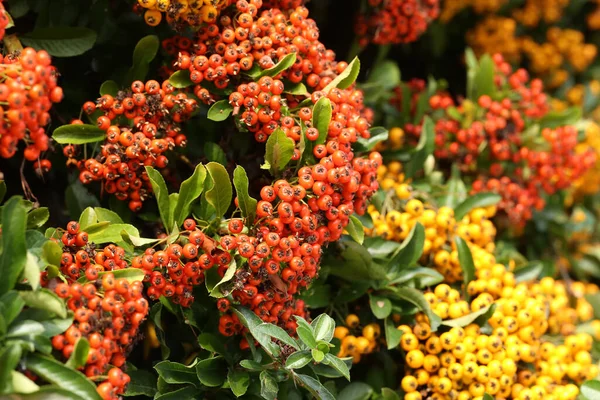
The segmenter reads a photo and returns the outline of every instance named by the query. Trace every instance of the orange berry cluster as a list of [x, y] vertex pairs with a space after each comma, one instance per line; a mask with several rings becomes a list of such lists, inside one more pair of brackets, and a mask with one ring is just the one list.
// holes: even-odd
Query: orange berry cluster
[[408, 43], [416, 41], [426, 30], [429, 23], [437, 18], [439, 14], [439, 0], [368, 0], [370, 14], [359, 16], [355, 29], [356, 33], [360, 38], [359, 43], [364, 47], [370, 42], [378, 45]]
[[[107, 379], [98, 385], [97, 390], [103, 399], [118, 399], [129, 381], [129, 376], [121, 370], [125, 363], [127, 355], [139, 338], [138, 331], [140, 325], [145, 319], [149, 309], [148, 302], [143, 296], [143, 283], [139, 281], [130, 282], [124, 278], [116, 279], [112, 271], [128, 267], [124, 257], [124, 250], [117, 246], [109, 245], [100, 250], [92, 243], [88, 243], [88, 233], [80, 231], [78, 222], [70, 221], [62, 237], [63, 251], [61, 258], [61, 269], [66, 279], [63, 283], [54, 278], [49, 279], [47, 272], [42, 273], [42, 281], [45, 286], [52, 288], [59, 297], [65, 299], [67, 307], [74, 313], [74, 322], [65, 332], [52, 338], [52, 346], [63, 355], [65, 359], [70, 357], [78, 340], [85, 337], [91, 346], [83, 369], [87, 377], [97, 377], [107, 374]], [[80, 283], [78, 279], [84, 270], [86, 283]]]
[[[19, 53], [13, 53], [0, 57], [0, 156], [4, 158], [11, 158], [16, 154], [20, 140], [25, 142], [26, 146], [23, 154], [25, 159], [32, 162], [38, 160], [41, 154], [49, 149], [49, 140], [44, 128], [50, 121], [49, 111], [53, 103], [59, 103], [63, 97], [62, 88], [57, 85], [57, 71], [51, 64], [51, 58], [47, 52], [43, 50], [37, 51], [31, 48], [25, 48]], [[48, 159], [36, 162], [36, 168], [46, 171], [50, 169], [51, 165]]]
[[[157, 81], [151, 80], [145, 83], [136, 80], [131, 86], [131, 91], [121, 92], [115, 97], [105, 94], [95, 102], [85, 102], [83, 110], [90, 115], [99, 110], [102, 114], [97, 119], [97, 126], [106, 132], [106, 138], [97, 157], [77, 162], [80, 173], [79, 178], [82, 183], [89, 184], [95, 181], [101, 181], [106, 192], [114, 195], [118, 200], [129, 201], [129, 208], [133, 211], [139, 211], [144, 200], [148, 198], [151, 187], [144, 166], [151, 166], [161, 169], [167, 166], [168, 160], [165, 154], [167, 150], [186, 145], [186, 137], [181, 131], [181, 123], [188, 119], [197, 106], [196, 100], [191, 99], [184, 93], [174, 93], [175, 88], [167, 80], [161, 85]], [[76, 148], [70, 144], [63, 149], [64, 153], [70, 160], [76, 156]], [[119, 122], [121, 115], [133, 121], [133, 130]]]
[[[312, 153], [303, 159], [298, 171], [262, 188], [256, 211], [258, 220], [247, 227], [249, 234], [241, 234], [244, 223], [233, 219], [227, 235], [218, 238], [220, 247], [227, 252], [235, 252], [247, 260], [246, 274], [238, 274], [232, 296], [234, 300], [251, 308], [265, 321], [276, 323], [293, 332], [296, 326], [291, 315], [305, 315], [304, 302], [294, 300], [294, 295], [312, 281], [318, 271], [322, 246], [339, 238], [354, 212], [365, 213], [367, 200], [377, 188], [376, 171], [381, 162], [381, 156], [374, 152], [367, 158], [355, 157], [351, 147], [360, 137], [369, 138], [369, 118], [363, 104], [363, 94], [353, 86], [343, 89], [326, 87], [349, 66], [344, 62], [336, 62], [334, 53], [319, 42], [319, 33], [315, 22], [308, 18], [308, 10], [301, 6], [292, 9], [264, 8], [262, 0], [239, 0], [234, 7], [223, 11], [217, 22], [200, 27], [195, 43], [179, 36], [162, 43], [169, 54], [178, 54], [171, 69], [189, 71], [195, 96], [207, 103], [215, 102], [216, 93], [225, 93], [233, 110], [234, 119], [239, 130], [253, 133], [257, 142], [265, 142], [272, 133], [280, 128], [296, 145], [292, 161], [299, 161], [304, 144], [312, 142]], [[332, 105], [332, 116], [325, 135], [312, 125], [313, 107], [325, 95]], [[276, 75], [252, 79], [244, 71], [259, 71], [269, 69], [292, 52], [297, 58], [292, 66]], [[241, 327], [228, 312], [221, 319], [220, 329], [226, 336], [239, 332]], [[309, 92], [302, 94], [285, 93], [298, 83], [303, 83]], [[310, 166], [311, 159], [319, 162]]]
[[[494, 79], [497, 91], [493, 98], [487, 95], [480, 96], [475, 104], [468, 100], [462, 101], [450, 114], [449, 110], [453, 103], [444, 92], [430, 97], [430, 106], [433, 111], [441, 109], [448, 111], [435, 124], [435, 157], [439, 160], [457, 160], [463, 172], [474, 175], [473, 192], [490, 191], [501, 194], [503, 198], [498, 209], [505, 211], [514, 225], [521, 226], [532, 217], [533, 210], [544, 208], [543, 194], [551, 194], [568, 187], [594, 164], [596, 155], [592, 151], [578, 152], [576, 148], [578, 142], [576, 129], [570, 125], [553, 129], [544, 128], [535, 141], [525, 135], [527, 128], [537, 122], [549, 112], [549, 100], [539, 79], [530, 79], [524, 68], [514, 71], [501, 55], [497, 54], [493, 58], [495, 69]], [[410, 143], [416, 144], [422, 127], [408, 124], [405, 128]], [[489, 167], [482, 168], [478, 163], [484, 142], [486, 151], [486, 160], [491, 160]], [[414, 91], [424, 90], [424, 83], [420, 85], [413, 83], [411, 87], [413, 94], [411, 101], [415, 102]], [[397, 106], [401, 98], [394, 100]], [[457, 120], [456, 111], [460, 116]]]
[[2, 40], [3, 39], [5, 34], [5, 30], [8, 25], [10, 21], [10, 20], [7, 13], [5, 8], [1, 0], [0, 1], [0, 40]]

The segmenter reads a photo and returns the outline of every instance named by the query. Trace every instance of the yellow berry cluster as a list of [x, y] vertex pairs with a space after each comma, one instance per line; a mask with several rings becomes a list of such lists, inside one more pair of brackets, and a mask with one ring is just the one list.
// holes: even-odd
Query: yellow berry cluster
[[457, 13], [466, 8], [471, 7], [478, 14], [489, 13], [493, 13], [497, 11], [509, 1], [507, 0], [447, 0], [442, 3], [443, 7], [440, 16], [441, 21], [446, 22], [453, 18]]
[[461, 237], [469, 243], [477, 269], [481, 269], [496, 262], [491, 253], [495, 250], [494, 239], [497, 231], [489, 219], [495, 215], [496, 207], [474, 209], [459, 221], [455, 221], [453, 208], [445, 207], [434, 208], [424, 204], [421, 200], [414, 198], [414, 194], [409, 184], [404, 181], [400, 162], [392, 162], [385, 166], [380, 167], [378, 171], [381, 188], [392, 195], [388, 200], [389, 209], [377, 210], [373, 205], [369, 206], [368, 211], [375, 225], [368, 233], [394, 241], [402, 241], [406, 239], [417, 222], [424, 226], [425, 232], [425, 240], [421, 262], [425, 265], [435, 267], [445, 278], [450, 283], [462, 280], [462, 273], [454, 240], [455, 234]]
[[391, 150], [397, 150], [401, 148], [404, 144], [405, 135], [403, 129], [398, 127], [394, 127], [389, 130], [388, 140], [377, 143], [375, 150], [377, 151], [381, 151], [386, 149]]
[[546, 42], [539, 44], [529, 37], [522, 38], [520, 46], [522, 53], [527, 57], [530, 62], [530, 71], [535, 75], [549, 78], [549, 84], [555, 87], [560, 85], [567, 80], [569, 73], [564, 68], [565, 65], [570, 65], [575, 72], [581, 72], [585, 70], [595, 58], [598, 50], [594, 44], [586, 44], [582, 32], [570, 29], [563, 29], [556, 27], [550, 27], [546, 33]]
[[589, 305], [576, 311], [570, 308], [564, 284], [547, 277], [535, 284], [516, 283], [513, 274], [497, 265], [493, 267], [501, 294], [481, 293], [469, 304], [460, 298], [460, 293], [446, 284], [441, 284], [425, 295], [433, 311], [444, 320], [458, 318], [467, 314], [488, 308], [495, 304], [495, 309], [487, 328], [481, 328], [475, 324], [470, 324], [463, 328], [453, 327], [443, 333], [437, 332], [432, 333], [426, 316], [418, 314], [414, 326], [401, 325], [397, 328], [404, 333], [399, 344], [405, 353], [407, 370], [401, 382], [402, 389], [407, 393], [405, 398], [410, 400], [431, 399], [445, 400], [454, 399], [481, 399], [485, 392], [497, 399], [550, 399], [575, 399], [580, 392], [577, 385], [598, 375], [598, 367], [592, 363], [591, 355], [592, 337], [586, 333], [570, 334], [564, 338], [564, 342], [555, 344], [541, 339], [545, 333], [554, 333], [555, 327], [561, 330], [567, 313], [577, 321], [580, 310], [585, 318], [589, 317]]
[[492, 15], [485, 18], [467, 33], [466, 39], [469, 46], [473, 48], [474, 52], [479, 55], [486, 53], [491, 54], [500, 53], [509, 61], [517, 62], [520, 58], [520, 44], [516, 34], [517, 25], [515, 19]]
[[144, 14], [144, 19], [147, 24], [151, 26], [157, 26], [161, 22], [164, 15], [168, 23], [173, 24], [181, 23], [187, 25], [197, 26], [203, 23], [210, 23], [216, 21], [220, 9], [224, 8], [229, 4], [229, 0], [138, 0], [138, 4], [146, 10]]
[[333, 336], [341, 341], [340, 350], [337, 357], [352, 357], [355, 364], [360, 362], [362, 356], [371, 353], [376, 349], [381, 333], [381, 329], [378, 324], [372, 323], [360, 328], [360, 320], [358, 316], [354, 314], [349, 314], [345, 320], [345, 326], [338, 325], [335, 329]]
[[525, 4], [522, 8], [518, 8], [513, 11], [514, 18], [522, 24], [529, 27], [537, 27], [541, 22], [549, 24], [557, 22], [562, 17], [564, 8], [569, 4], [569, 0], [526, 0]]

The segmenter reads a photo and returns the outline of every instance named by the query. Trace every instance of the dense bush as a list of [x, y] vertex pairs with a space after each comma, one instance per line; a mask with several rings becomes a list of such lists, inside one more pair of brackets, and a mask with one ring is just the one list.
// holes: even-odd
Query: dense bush
[[600, 144], [597, 55], [598, 8], [580, 1], [371, 0], [350, 2], [287, 0], [68, 0], [48, 1], [10, 0], [0, 4], [0, 35], [3, 45], [0, 66], [0, 202], [0, 397], [10, 399], [182, 399], [229, 398], [300, 399], [599, 399], [600, 287], [600, 245], [598, 241]]

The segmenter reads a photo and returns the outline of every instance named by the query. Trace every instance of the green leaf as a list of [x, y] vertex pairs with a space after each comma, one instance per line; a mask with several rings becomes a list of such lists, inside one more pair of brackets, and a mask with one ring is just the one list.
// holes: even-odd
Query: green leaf
[[195, 364], [188, 366], [175, 362], [167, 361], [163, 361], [156, 364], [154, 367], [158, 374], [166, 383], [173, 384], [190, 384], [198, 388], [200, 383], [196, 371]]
[[28, 285], [34, 290], [36, 290], [39, 288], [40, 280], [40, 262], [37, 256], [33, 255], [31, 251], [28, 251], [27, 254], [26, 263], [20, 281], [26, 280]]
[[19, 294], [27, 306], [44, 310], [54, 313], [60, 318], [67, 318], [67, 311], [65, 303], [52, 291], [43, 288], [36, 291], [20, 291]]
[[[480, 317], [486, 315], [492, 308], [492, 304], [485, 307], [478, 311], [470, 313], [462, 317], [442, 321], [442, 325], [453, 327], [464, 327], [472, 323]], [[492, 315], [488, 315], [487, 320]]]
[[405, 165], [405, 175], [409, 178], [414, 177], [417, 172], [422, 169], [426, 160], [433, 152], [435, 145], [435, 126], [430, 117], [426, 116], [424, 119], [420, 138], [418, 143], [412, 154], [410, 160]]
[[280, 327], [269, 323], [263, 323], [255, 328], [257, 332], [274, 338], [292, 347], [297, 350], [299, 349], [297, 342], [287, 334], [287, 332]]
[[261, 387], [260, 392], [260, 397], [266, 400], [276, 400], [279, 391], [278, 384], [274, 377], [266, 370], [261, 372], [259, 377], [260, 379], [260, 383]]
[[95, 400], [100, 400], [100, 397], [96, 391], [95, 385], [80, 372], [72, 369], [51, 358], [34, 354], [29, 354], [25, 359], [25, 367], [35, 373], [46, 381], [69, 391], [75, 395], [84, 399]]
[[157, 384], [157, 376], [148, 371], [139, 369], [137, 370], [128, 370], [127, 373], [130, 377], [131, 381], [127, 386], [127, 388], [123, 396], [137, 396], [141, 395], [145, 396], [152, 397], [157, 393], [156, 382]]
[[319, 381], [315, 379], [310, 376], [302, 374], [295, 374], [295, 377], [301, 382], [302, 386], [308, 390], [316, 399], [323, 400], [335, 400], [335, 398]]
[[242, 396], [246, 393], [250, 383], [250, 378], [248, 372], [246, 371], [237, 370], [230, 368], [227, 376], [227, 380], [229, 384], [231, 390], [237, 398], [238, 397]]
[[303, 343], [312, 349], [317, 347], [317, 341], [314, 333], [313, 328], [305, 319], [299, 316], [295, 316], [296, 320], [298, 324], [297, 331], [298, 336]]
[[540, 119], [539, 124], [541, 129], [545, 128], [549, 128], [553, 129], [557, 128], [561, 126], [573, 125], [582, 119], [582, 109], [579, 107], [570, 107], [562, 111], [550, 111]]
[[376, 84], [380, 91], [391, 90], [395, 88], [400, 84], [401, 76], [400, 70], [396, 62], [389, 60], [385, 60], [375, 66], [369, 74], [367, 81], [368, 84]]
[[4, 383], [4, 385], [0, 386], [0, 394], [4, 394], [12, 392], [14, 388], [12, 386], [12, 372], [17, 366], [21, 358], [22, 352], [22, 348], [17, 344], [6, 346], [0, 351], [0, 382]]
[[99, 222], [109, 222], [113, 224], [123, 224], [124, 222], [122, 218], [115, 212], [111, 210], [100, 207], [95, 207], [94, 210], [98, 219]]
[[600, 398], [600, 381], [596, 379], [591, 379], [593, 380], [588, 380], [583, 383], [580, 388], [580, 392], [582, 397], [586, 400], [594, 400]]
[[269, 354], [275, 356], [279, 355], [280, 351], [278, 347], [272, 341], [270, 337], [256, 330], [256, 328], [264, 322], [252, 311], [244, 307], [236, 305], [232, 308], [244, 326], [247, 327], [250, 333]]
[[418, 261], [422, 254], [425, 241], [425, 229], [418, 221], [413, 227], [410, 233], [398, 248], [389, 262], [391, 266], [391, 271], [396, 274], [404, 269], [413, 265]]
[[385, 337], [387, 345], [387, 349], [390, 350], [396, 348], [400, 342], [403, 331], [398, 330], [390, 318], [386, 318], [384, 322]]
[[369, 302], [371, 310], [374, 316], [379, 319], [383, 319], [388, 317], [392, 311], [392, 306], [391, 302], [388, 298], [374, 295], [369, 295]]
[[517, 283], [528, 282], [532, 281], [537, 280], [540, 275], [544, 269], [544, 264], [540, 261], [532, 261], [514, 271], [514, 276]]
[[319, 363], [323, 361], [325, 357], [325, 353], [320, 350], [316, 348], [312, 348], [314, 349], [311, 349], [311, 355], [313, 360], [317, 363]]
[[97, 35], [93, 30], [83, 27], [50, 27], [48, 28], [38, 28], [31, 32], [23, 35], [19, 35], [19, 39], [24, 45], [32, 47], [37, 50], [46, 50], [51, 56], [60, 57], [71, 57], [83, 54], [92, 48], [96, 40]]
[[350, 382], [350, 371], [346, 363], [339, 358], [331, 354], [326, 354], [323, 363], [330, 366], [339, 372]]
[[357, 138], [357, 142], [353, 146], [353, 150], [357, 153], [367, 152], [372, 150], [377, 144], [388, 139], [389, 135], [389, 131], [383, 127], [373, 127], [369, 129], [370, 137], [366, 139], [361, 136]]
[[99, 278], [106, 274], [111, 273], [117, 279], [126, 279], [130, 283], [138, 281], [142, 281], [144, 277], [144, 271], [140, 269], [129, 267], [131, 268], [126, 268], [118, 270], [108, 271], [104, 271], [99, 273]]
[[358, 243], [362, 245], [364, 240], [364, 228], [360, 220], [356, 216], [350, 215], [349, 222], [345, 229], [352, 238]]
[[301, 351], [297, 351], [291, 354], [286, 360], [285, 368], [292, 370], [295, 369], [300, 369], [309, 364], [313, 359], [310, 350], [303, 350]]
[[2, 208], [2, 230], [1, 235], [2, 253], [0, 257], [0, 289], [0, 295], [2, 295], [14, 287], [25, 266], [27, 255], [27, 251], [25, 239], [25, 235], [27, 219], [26, 209], [22, 202], [20, 197], [15, 196], [10, 198]]
[[149, 66], [156, 56], [160, 46], [159, 38], [155, 35], [148, 35], [138, 41], [134, 49], [132, 60], [133, 60], [133, 65], [129, 70], [125, 82], [127, 85], [136, 80], [145, 81], [149, 70]]
[[233, 111], [233, 107], [228, 100], [221, 100], [214, 103], [210, 108], [207, 115], [208, 119], [218, 122], [226, 120]]
[[67, 208], [72, 219], [77, 219], [86, 207], [90, 206], [95, 207], [100, 205], [98, 199], [87, 190], [78, 178], [76, 181], [68, 186], [65, 193], [65, 197]]
[[195, 387], [191, 386], [188, 386], [181, 388], [171, 392], [159, 394], [155, 395], [154, 400], [171, 400], [192, 399], [201, 398], [201, 391]]
[[467, 196], [467, 190], [465, 185], [461, 178], [460, 174], [460, 170], [458, 164], [454, 163], [452, 166], [450, 179], [448, 181], [446, 187], [447, 193], [439, 199], [439, 204], [442, 206], [446, 206], [455, 209], [457, 205], [464, 201]]
[[4, 318], [4, 322], [9, 326], [13, 321], [19, 314], [25, 305], [25, 303], [21, 297], [20, 297], [18, 292], [14, 290], [10, 290], [0, 297], [0, 315]]
[[401, 300], [411, 303], [421, 310], [427, 317], [429, 319], [432, 332], [436, 332], [441, 322], [440, 317], [434, 313], [431, 309], [429, 304], [425, 298], [422, 292], [416, 289], [408, 287], [397, 287], [390, 293], [395, 297]]
[[360, 62], [357, 56], [348, 64], [347, 68], [328, 84], [323, 90], [324, 93], [327, 93], [334, 88], [346, 89], [352, 85], [355, 81], [358, 76], [360, 69]]
[[169, 81], [174, 87], [179, 89], [188, 87], [194, 85], [194, 82], [190, 78], [190, 70], [180, 70], [173, 73], [168, 79]]
[[414, 283], [416, 288], [420, 288], [437, 285], [445, 280], [444, 276], [436, 270], [428, 267], [418, 267], [402, 270], [392, 275], [394, 277], [388, 283], [388, 285], [393, 285], [402, 284], [411, 281]]
[[82, 144], [98, 142], [105, 140], [106, 136], [106, 132], [94, 125], [82, 124], [70, 124], [61, 126], [55, 129], [51, 137], [59, 144], [73, 144], [77, 145]]
[[73, 369], [78, 369], [84, 366], [87, 362], [88, 354], [90, 349], [90, 345], [88, 341], [84, 336], [78, 339], [75, 345], [73, 352], [69, 358], [65, 365]]
[[210, 387], [217, 387], [222, 385], [226, 377], [225, 373], [226, 367], [225, 360], [221, 357], [214, 357], [198, 361], [196, 365], [196, 373], [199, 380], [203, 385]]
[[31, 335], [37, 335], [43, 333], [44, 329], [43, 325], [37, 321], [29, 320], [24, 320], [13, 323], [7, 333], [6, 337], [15, 337]]
[[208, 203], [212, 205], [218, 218], [222, 217], [227, 211], [231, 203], [233, 192], [230, 178], [225, 167], [220, 164], [213, 162], [209, 162], [206, 167], [213, 183], [211, 189], [206, 192], [205, 196]]
[[382, 400], [401, 400], [401, 399], [397, 392], [389, 388], [382, 388], [381, 390], [381, 394]]
[[99, 92], [101, 96], [107, 94], [116, 97], [120, 89], [119, 85], [115, 81], [111, 80], [106, 81], [101, 84]]
[[53, 241], [49, 240], [43, 244], [42, 249], [42, 257], [48, 264], [56, 266], [60, 266], [60, 259], [62, 254], [62, 250], [59, 244]]
[[50, 215], [49, 211], [47, 207], [40, 207], [29, 212], [27, 216], [27, 229], [34, 229], [42, 227], [48, 220]]
[[312, 122], [312, 126], [318, 130], [319, 134], [315, 144], [323, 144], [327, 141], [329, 126], [332, 116], [332, 105], [330, 99], [324, 96], [316, 102], [313, 108]]
[[204, 184], [207, 174], [206, 168], [202, 164], [198, 164], [195, 169], [191, 177], [183, 181], [180, 186], [179, 195], [174, 211], [173, 222], [179, 227], [183, 224], [184, 220], [189, 216], [192, 205], [200, 196], [204, 189]]
[[369, 400], [374, 391], [372, 387], [366, 383], [360, 382], [353, 382], [344, 388], [337, 396], [337, 400]]
[[470, 196], [456, 207], [454, 212], [456, 221], [460, 221], [465, 216], [472, 210], [477, 208], [481, 208], [491, 206], [496, 204], [500, 201], [502, 197], [498, 194], [486, 192], [483, 192]]
[[[88, 227], [88, 241], [98, 244], [120, 242], [122, 239], [122, 233], [126, 232], [129, 236], [136, 237], [140, 236], [138, 229], [132, 225], [128, 224], [112, 224], [106, 220]], [[95, 230], [89, 229], [96, 226], [100, 229]]]
[[90, 226], [98, 223], [98, 218], [95, 209], [92, 207], [87, 207], [82, 213], [80, 216], [79, 220], [80, 230], [85, 231]]
[[6, 193], [7, 189], [6, 184], [4, 180], [0, 180], [0, 203], [4, 200]]
[[474, 279], [475, 275], [475, 267], [471, 251], [466, 241], [457, 235], [455, 238], [455, 242], [457, 249], [459, 261], [461, 268], [463, 272], [463, 281], [465, 297], [468, 299], [469, 298], [467, 290], [468, 284]]
[[475, 90], [477, 98], [486, 95], [493, 97], [496, 91], [496, 86], [494, 80], [494, 72], [495, 66], [493, 61], [490, 55], [486, 54], [481, 57], [479, 61], [479, 66], [475, 78], [474, 82], [475, 86]]
[[83, 398], [74, 394], [68, 390], [52, 385], [43, 385], [36, 391], [31, 393], [18, 395], [16, 394], [11, 394], [10, 400], [88, 400], [87, 398]]
[[46, 320], [38, 321], [43, 325], [44, 329], [43, 335], [49, 338], [53, 337], [66, 331], [71, 325], [73, 321], [73, 316], [71, 312], [67, 317], [62, 319], [60, 318], [53, 318]]
[[233, 175], [233, 181], [235, 188], [239, 205], [242, 215], [246, 219], [248, 223], [252, 223], [256, 214], [257, 200], [250, 196], [248, 191], [249, 187], [249, 180], [245, 170], [243, 167], [238, 165], [235, 169]]
[[237, 269], [237, 265], [235, 259], [233, 259], [227, 269], [224, 275], [212, 289], [210, 289], [209, 295], [212, 297], [221, 298], [225, 296], [221, 289], [225, 283], [229, 282], [233, 277]]
[[310, 94], [309, 93], [306, 87], [302, 82], [296, 83], [291, 83], [285, 82], [284, 85], [284, 93], [291, 94], [297, 96], [307, 96]]
[[14, 388], [14, 392], [24, 394], [28, 394], [38, 392], [41, 388], [36, 384], [33, 381], [23, 374], [17, 371], [11, 371], [12, 379], [12, 387]]
[[225, 153], [221, 147], [217, 144], [213, 142], [206, 142], [204, 146], [204, 153], [208, 160], [209, 161], [216, 162], [225, 166], [227, 163], [227, 158]]
[[203, 332], [198, 337], [198, 343], [200, 347], [211, 352], [219, 354], [225, 354], [225, 347], [223, 343], [222, 337], [208, 332]]
[[317, 341], [321, 340], [326, 342], [330, 342], [333, 338], [335, 327], [335, 321], [329, 315], [325, 314], [321, 314], [313, 320], [310, 324], [314, 333], [315, 338]]
[[167, 232], [171, 231], [173, 224], [169, 217], [169, 212], [170, 208], [169, 203], [169, 193], [163, 176], [155, 169], [147, 165], [145, 168], [149, 179], [151, 183], [154, 195], [157, 201], [159, 212], [164, 226]]
[[351, 241], [343, 241], [343, 249], [339, 257], [333, 258], [327, 258], [327, 262], [323, 265], [331, 265], [330, 274], [346, 279], [357, 280], [380, 279], [385, 278], [385, 271], [381, 266], [373, 262], [371, 257], [366, 248], [355, 242]]
[[268, 138], [266, 145], [265, 161], [271, 171], [272, 174], [276, 174], [284, 169], [291, 159], [293, 155], [294, 145], [294, 141], [290, 138], [288, 138], [281, 128], [277, 128]]
[[292, 66], [293, 66], [296, 60], [296, 54], [297, 53], [293, 52], [286, 55], [278, 61], [279, 62], [272, 67], [268, 69], [264, 70], [258, 74], [258, 78], [265, 76], [275, 77]]

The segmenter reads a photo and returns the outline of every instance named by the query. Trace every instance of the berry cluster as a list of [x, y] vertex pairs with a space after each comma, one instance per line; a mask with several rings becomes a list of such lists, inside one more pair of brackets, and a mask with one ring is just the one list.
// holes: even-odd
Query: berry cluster
[[3, 4], [1, 0], [0, 1], [0, 39], [1, 41], [4, 37], [6, 28], [8, 25], [10, 21], [9, 17]]
[[[26, 48], [19, 52], [0, 57], [0, 132], [0, 156], [4, 158], [12, 158], [16, 153], [22, 140], [26, 145], [23, 155], [26, 160], [33, 161], [39, 160], [41, 154], [49, 149], [49, 140], [44, 128], [50, 121], [49, 111], [53, 103], [59, 103], [63, 97], [63, 91], [57, 84], [58, 73], [51, 63], [51, 58], [47, 52], [43, 50], [37, 51], [31, 48]], [[51, 165], [49, 160], [41, 160], [36, 163], [36, 168], [44, 172], [50, 169]]]
[[[377, 152], [365, 157], [355, 157], [352, 146], [359, 138], [369, 138], [369, 115], [363, 104], [363, 94], [352, 85], [343, 89], [327, 86], [349, 67], [346, 62], [336, 62], [334, 53], [319, 42], [319, 33], [315, 22], [308, 17], [308, 10], [296, 1], [280, 2], [290, 7], [268, 9], [261, 0], [239, 0], [233, 7], [223, 10], [218, 20], [199, 28], [195, 43], [179, 36], [162, 43], [168, 52], [177, 55], [171, 69], [188, 71], [195, 95], [209, 105], [225, 93], [232, 108], [236, 129], [252, 133], [259, 144], [266, 141], [278, 129], [295, 142], [293, 161], [297, 167], [294, 173], [292, 167], [282, 175], [286, 177], [261, 188], [256, 212], [258, 220], [251, 224], [241, 220], [231, 220], [228, 234], [216, 238], [222, 249], [248, 260], [237, 274], [231, 294], [234, 301], [251, 307], [263, 320], [277, 323], [293, 332], [296, 325], [291, 315], [304, 315], [304, 302], [294, 300], [294, 295], [312, 281], [318, 271], [322, 246], [339, 239], [353, 212], [365, 213], [367, 200], [377, 188], [376, 172], [382, 158]], [[328, 98], [332, 113], [328, 126], [318, 128], [313, 125], [313, 108], [322, 97]], [[295, 64], [273, 76], [266, 75], [256, 79], [250, 76], [273, 67], [291, 53], [295, 53]], [[227, 311], [222, 318], [221, 331], [229, 336], [239, 331], [239, 324]], [[292, 87], [301, 83], [309, 90], [305, 93], [292, 92]], [[240, 234], [245, 227], [249, 234]]]
[[54, 278], [50, 279], [46, 272], [42, 272], [42, 281], [45, 286], [52, 287], [57, 295], [66, 301], [67, 308], [74, 313], [74, 322], [65, 332], [52, 338], [52, 346], [68, 360], [79, 338], [87, 338], [90, 348], [84, 370], [86, 376], [94, 378], [107, 375], [106, 380], [98, 385], [97, 390], [103, 399], [117, 399], [129, 381], [129, 376], [122, 371], [128, 354], [139, 339], [138, 329], [146, 317], [149, 307], [148, 301], [143, 297], [144, 284], [140, 281], [129, 282], [126, 278], [117, 279], [112, 272], [128, 267], [124, 257], [125, 253], [123, 249], [114, 245], [109, 245], [102, 249], [89, 242], [87, 232], [80, 231], [78, 222], [71, 221], [61, 239], [64, 246], [61, 258], [61, 271], [67, 281], [61, 282]]
[[[157, 81], [151, 80], [145, 83], [136, 80], [131, 86], [131, 91], [121, 92], [115, 97], [105, 94], [95, 102], [86, 102], [82, 108], [88, 115], [101, 114], [96, 120], [98, 127], [106, 132], [106, 138], [97, 157], [75, 162], [80, 171], [79, 177], [82, 183], [89, 184], [95, 181], [101, 181], [105, 191], [120, 200], [129, 202], [129, 208], [133, 211], [139, 211], [144, 200], [148, 198], [151, 186], [144, 168], [150, 166], [162, 169], [166, 167], [168, 162], [165, 152], [176, 147], [186, 146], [186, 137], [181, 131], [181, 123], [188, 119], [197, 106], [196, 101], [190, 98], [184, 93], [174, 93], [175, 88], [167, 80], [161, 85]], [[70, 164], [77, 155], [77, 148], [71, 144], [62, 149]], [[133, 129], [121, 122], [122, 116], [133, 122]], [[75, 124], [82, 123], [78, 119]]]
[[[428, 398], [443, 400], [477, 398], [487, 393], [499, 399], [528, 398], [575, 399], [579, 392], [577, 385], [599, 373], [590, 356], [592, 337], [587, 334], [576, 334], [576, 325], [592, 320], [593, 310], [583, 295], [599, 291], [596, 286], [573, 281], [568, 288], [565, 283], [549, 278], [530, 283], [517, 283], [512, 260], [509, 268], [498, 262], [494, 256], [496, 227], [487, 219], [494, 216], [495, 207], [473, 209], [460, 221], [456, 221], [450, 208], [431, 205], [414, 198], [415, 193], [404, 181], [401, 164], [392, 162], [378, 170], [381, 187], [388, 192], [387, 210], [378, 211], [372, 206], [368, 207], [375, 226], [368, 233], [401, 242], [406, 239], [414, 223], [419, 222], [425, 227], [426, 238], [419, 264], [438, 269], [445, 281], [423, 295], [431, 310], [443, 320], [455, 320], [471, 313], [493, 309], [488, 320], [489, 326], [486, 332], [475, 322], [463, 327], [441, 328], [433, 333], [428, 318], [422, 313], [417, 314], [414, 323], [398, 325], [403, 332], [399, 345], [405, 353], [406, 371], [401, 383], [406, 399], [417, 400]], [[463, 276], [453, 238], [457, 235], [466, 240], [471, 251], [475, 268], [475, 278], [466, 286], [471, 302], [461, 296], [460, 291], [448, 284], [462, 282]], [[543, 336], [547, 334], [562, 335], [560, 343], [548, 342]], [[401, 323], [402, 316], [392, 315], [395, 323]], [[576, 304], [570, 301], [569, 291], [577, 298]], [[591, 322], [594, 329], [600, 327], [599, 322]]]
[[356, 33], [359, 37], [359, 43], [364, 46], [371, 42], [378, 45], [408, 43], [416, 41], [426, 30], [429, 23], [437, 18], [439, 14], [439, 0], [369, 0], [369, 9], [367, 15], [361, 14], [358, 19], [355, 28]]
[[191, 2], [187, 0], [138, 0], [136, 6], [144, 10], [144, 21], [150, 26], [155, 26], [159, 25], [163, 18], [163, 13], [168, 23], [178, 29], [182, 29], [188, 26], [198, 26], [205, 23], [214, 22], [218, 16], [220, 11], [234, 2], [233, 0], [200, 0]]
[[[513, 72], [502, 56], [496, 54], [493, 59], [495, 64], [495, 80], [497, 91], [493, 98], [487, 95], [480, 96], [475, 104], [466, 99], [456, 107], [449, 108], [453, 103], [444, 92], [430, 97], [431, 110], [446, 110], [445, 115], [437, 119], [435, 125], [435, 157], [442, 162], [457, 162], [462, 171], [474, 177], [473, 192], [490, 191], [501, 194], [503, 199], [498, 208], [507, 212], [512, 224], [521, 227], [532, 217], [534, 209], [541, 209], [544, 205], [543, 195], [565, 189], [594, 165], [596, 157], [594, 151], [577, 149], [578, 134], [575, 128], [570, 126], [543, 129], [533, 138], [529, 127], [538, 122], [550, 111], [549, 100], [539, 79], [530, 80], [527, 71], [520, 69]], [[415, 145], [420, 135], [421, 126], [408, 124], [404, 127], [407, 142]], [[413, 95], [411, 103], [415, 101], [414, 91], [424, 90], [424, 84], [411, 83]], [[401, 107], [402, 98], [395, 98], [394, 104]]]
[[[381, 328], [379, 324], [375, 323], [371, 323], [366, 325], [360, 329], [360, 320], [358, 316], [354, 314], [350, 314], [346, 317], [345, 326], [336, 326], [333, 336], [341, 341], [340, 350], [337, 357], [352, 357], [354, 364], [359, 363], [362, 356], [373, 352], [377, 348], [379, 339], [381, 335]], [[357, 333], [355, 335], [350, 333]]]

